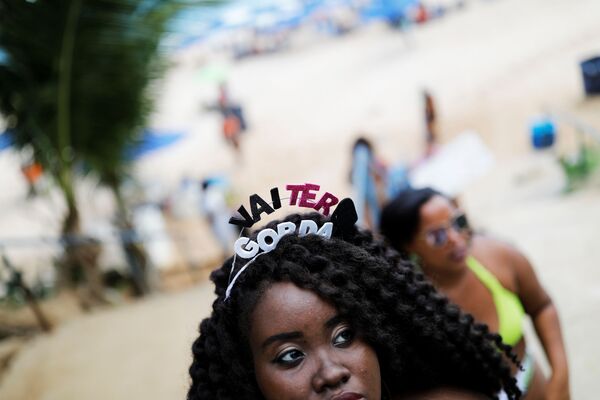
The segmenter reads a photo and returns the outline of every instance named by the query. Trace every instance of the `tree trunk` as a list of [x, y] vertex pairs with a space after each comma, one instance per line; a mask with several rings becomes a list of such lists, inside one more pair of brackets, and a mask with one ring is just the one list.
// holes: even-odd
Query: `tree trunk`
[[119, 186], [118, 179], [110, 179], [109, 185], [114, 194], [117, 205], [117, 210], [121, 244], [130, 270], [134, 295], [141, 297], [147, 294], [151, 291], [151, 286], [149, 282], [150, 267], [147, 255], [142, 241], [138, 238], [135, 228], [128, 215], [126, 206]]
[[40, 327], [43, 331], [49, 333], [52, 329], [52, 325], [40, 307], [35, 296], [27, 284], [23, 280], [21, 271], [17, 270], [10, 261], [7, 255], [3, 253], [1, 258], [5, 266], [9, 271], [11, 275], [10, 279], [13, 285], [22, 292], [28, 305], [32, 311]]
[[84, 309], [88, 309], [96, 305], [103, 305], [108, 303], [105, 297], [101, 271], [97, 263], [101, 250], [101, 243], [94, 239], [85, 237], [81, 234], [79, 213], [71, 191], [67, 190], [65, 194], [67, 202], [67, 214], [64, 220], [62, 232], [64, 251], [62, 259], [59, 263], [59, 278], [62, 285], [76, 290], [81, 304]]

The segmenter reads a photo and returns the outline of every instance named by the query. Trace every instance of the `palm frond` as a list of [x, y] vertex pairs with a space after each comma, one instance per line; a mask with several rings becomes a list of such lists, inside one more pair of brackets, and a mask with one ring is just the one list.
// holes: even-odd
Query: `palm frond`
[[[32, 145], [37, 157], [52, 174], [61, 174], [60, 169], [83, 163], [101, 178], [120, 176], [128, 167], [123, 155], [124, 148], [133, 142], [142, 131], [153, 106], [153, 99], [148, 89], [151, 82], [161, 75], [165, 65], [160, 56], [159, 46], [172, 18], [183, 7], [207, 2], [142, 0], [39, 0], [32, 2], [21, 0], [0, 0], [0, 49], [6, 56], [0, 67], [0, 112], [10, 121], [15, 143], [20, 146]], [[68, 66], [67, 120], [61, 124], [60, 93], [65, 89], [65, 70]], [[69, 26], [73, 26], [72, 52], [65, 51]], [[74, 23], [69, 25], [69, 13], [79, 1]]]

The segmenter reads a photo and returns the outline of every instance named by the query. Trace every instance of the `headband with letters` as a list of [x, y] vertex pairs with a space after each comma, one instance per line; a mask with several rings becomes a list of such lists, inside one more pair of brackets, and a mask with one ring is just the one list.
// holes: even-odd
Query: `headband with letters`
[[[327, 238], [334, 236], [344, 237], [346, 232], [357, 222], [357, 215], [354, 204], [351, 199], [347, 198], [339, 201], [337, 197], [328, 192], [324, 193], [316, 202], [316, 192], [320, 189], [319, 185], [307, 183], [303, 185], [286, 185], [286, 190], [290, 192], [289, 205], [311, 208], [322, 212], [324, 216], [329, 216], [331, 207], [338, 205], [328, 221], [319, 228], [314, 220], [301, 220], [298, 225], [290, 221], [278, 223], [276, 229], [268, 228], [260, 230], [256, 236], [256, 240], [241, 236], [236, 241], [234, 247], [235, 251], [231, 269], [229, 282], [225, 295], [225, 300], [229, 299], [231, 291], [240, 275], [260, 256], [274, 250], [281, 238], [286, 235], [295, 233], [302, 237], [312, 233]], [[266, 202], [257, 194], [250, 195], [250, 208], [252, 216], [243, 205], [237, 209], [242, 218], [232, 217], [229, 222], [247, 229], [260, 220], [263, 213], [270, 214], [281, 207], [281, 199], [278, 187], [270, 190], [271, 198], [271, 203]], [[238, 257], [249, 261], [234, 274], [236, 261]]]

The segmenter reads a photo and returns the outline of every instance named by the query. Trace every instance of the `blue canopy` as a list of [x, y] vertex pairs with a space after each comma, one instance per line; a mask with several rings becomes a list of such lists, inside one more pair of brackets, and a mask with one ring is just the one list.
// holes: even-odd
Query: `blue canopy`
[[125, 154], [126, 159], [131, 160], [135, 160], [155, 151], [169, 146], [181, 140], [185, 135], [179, 132], [159, 132], [151, 130], [145, 130], [143, 135], [139, 142], [127, 148]]
[[6, 149], [12, 145], [13, 143], [13, 139], [10, 133], [10, 131], [6, 131], [1, 133], [0, 134], [0, 151]]
[[[167, 147], [179, 141], [184, 137], [184, 133], [174, 132], [161, 132], [161, 133], [150, 130], [145, 130], [141, 139], [135, 144], [128, 147], [125, 151], [125, 157], [129, 160], [135, 160], [147, 154], [165, 147]], [[0, 133], [0, 151], [4, 150], [12, 146], [14, 141], [9, 131]]]
[[405, 14], [408, 8], [417, 4], [418, 0], [373, 0], [369, 6], [362, 11], [362, 18], [365, 20], [379, 19], [390, 20]]

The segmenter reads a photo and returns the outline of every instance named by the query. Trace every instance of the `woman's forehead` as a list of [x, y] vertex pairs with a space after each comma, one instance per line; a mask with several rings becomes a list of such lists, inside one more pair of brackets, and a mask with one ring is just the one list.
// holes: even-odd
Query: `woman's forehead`
[[425, 226], [432, 223], [445, 222], [455, 212], [455, 208], [451, 202], [447, 198], [437, 195], [427, 201], [420, 209], [420, 225]]
[[337, 313], [335, 307], [321, 299], [315, 292], [300, 288], [292, 283], [286, 282], [279, 282], [271, 285], [264, 293], [252, 313], [250, 321], [252, 335], [265, 336], [291, 331], [302, 331], [322, 327], [324, 323]]

